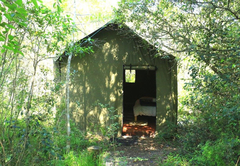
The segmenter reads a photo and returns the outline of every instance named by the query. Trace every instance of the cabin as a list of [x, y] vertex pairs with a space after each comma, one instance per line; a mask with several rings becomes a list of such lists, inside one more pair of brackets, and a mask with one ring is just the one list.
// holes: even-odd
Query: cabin
[[[168, 124], [177, 124], [177, 63], [175, 57], [163, 51], [156, 48], [132, 30], [127, 25], [115, 23], [108, 23], [74, 44], [76, 44], [84, 48], [91, 48], [92, 51], [84, 52], [79, 52], [72, 58], [71, 65], [70, 98], [71, 118], [81, 131], [98, 131], [103, 134], [108, 126], [114, 123], [118, 123], [118, 135], [150, 135], [157, 131], [167, 130]], [[66, 80], [67, 50], [55, 61], [56, 69], [56, 77], [58, 81], [62, 81]], [[65, 90], [60, 96], [65, 96]], [[110, 118], [116, 115], [114, 121]]]

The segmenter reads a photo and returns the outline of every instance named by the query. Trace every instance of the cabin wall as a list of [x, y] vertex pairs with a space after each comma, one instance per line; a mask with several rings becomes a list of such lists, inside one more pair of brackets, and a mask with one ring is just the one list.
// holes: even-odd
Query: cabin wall
[[174, 63], [169, 61], [170, 60], [165, 59], [165, 60], [160, 61], [158, 66], [159, 66], [158, 70], [156, 72], [156, 80], [157, 102], [156, 100], [157, 107], [156, 128], [157, 131], [160, 131], [169, 130], [168, 125], [169, 124], [176, 124], [177, 102], [177, 91], [173, 91], [178, 89], [172, 86], [177, 86], [177, 78], [174, 78], [177, 76], [176, 73], [171, 73], [175, 71], [176, 67], [175, 60]]
[[[106, 108], [101, 108], [95, 105], [98, 103], [107, 104], [114, 108], [119, 116], [117, 122], [122, 126], [123, 112], [123, 65], [149, 65], [157, 67], [156, 76], [156, 85], [157, 93], [156, 91], [157, 107], [157, 129], [161, 129], [161, 128], [165, 122], [173, 118], [171, 112], [175, 111], [172, 102], [172, 89], [171, 84], [173, 81], [170, 74], [172, 65], [169, 64], [167, 59], [154, 58], [150, 53], [143, 45], [139, 45], [135, 39], [128, 36], [123, 36], [119, 35], [118, 31], [110, 30], [103, 30], [94, 37], [99, 41], [98, 45], [93, 47], [94, 53], [85, 55], [83, 58], [75, 57], [72, 59], [71, 68], [70, 97], [70, 106], [73, 119], [80, 130], [89, 131], [100, 131], [100, 129], [108, 126], [112, 123], [109, 117], [109, 113]], [[61, 79], [65, 81], [66, 69], [66, 62], [64, 61], [60, 63], [61, 69]], [[121, 132], [121, 128], [119, 128], [119, 135]]]

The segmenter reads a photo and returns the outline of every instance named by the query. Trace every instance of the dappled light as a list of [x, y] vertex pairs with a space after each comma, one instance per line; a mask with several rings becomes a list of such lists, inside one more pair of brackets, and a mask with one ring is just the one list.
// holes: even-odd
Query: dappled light
[[[123, 125], [127, 122], [126, 119], [128, 115], [130, 119], [134, 119], [132, 115], [125, 113], [133, 111], [132, 108], [125, 108], [124, 103], [131, 102], [132, 104], [139, 98], [145, 96], [153, 96], [157, 102], [157, 114], [155, 120], [150, 123], [154, 125], [152, 130], [150, 125], [145, 130], [148, 136], [156, 130], [160, 130], [167, 122], [176, 123], [176, 118], [177, 104], [176, 99], [177, 93], [173, 86], [176, 86], [176, 75], [174, 63], [167, 59], [155, 58], [151, 52], [153, 48], [143, 47], [141, 43], [142, 38], [138, 37], [125, 36], [123, 32], [129, 30], [119, 29], [118, 30], [117, 25], [111, 24], [106, 28], [99, 32], [94, 36], [98, 41], [102, 40], [102, 44], [97, 47], [93, 47], [94, 52], [82, 58], [78, 57], [74, 57], [72, 61], [72, 71], [78, 71], [72, 74], [71, 88], [70, 92], [71, 98], [72, 119], [76, 119], [77, 125], [80, 129], [86, 131], [94, 129], [91, 123], [94, 123], [95, 128], [105, 127], [110, 124], [107, 113], [101, 108], [96, 108], [96, 103], [109, 104], [109, 107], [116, 109], [118, 115], [120, 115], [118, 122], [120, 124], [119, 133], [121, 135]], [[146, 67], [145, 72], [137, 72], [136, 81], [136, 86], [133, 87], [134, 83], [127, 89], [123, 89], [125, 85], [124, 80], [124, 65], [153, 66], [157, 67], [156, 73], [150, 74], [157, 78], [150, 78], [148, 67]], [[155, 84], [149, 84], [146, 82], [151, 82]], [[64, 67], [61, 69], [64, 74]], [[125, 94], [125, 99], [123, 99]]]
[[[44, 165], [69, 166], [110, 166], [117, 165], [144, 166], [161, 165], [166, 166], [179, 165], [184, 166], [197, 165], [204, 166], [238, 166], [240, 162], [240, 49], [239, 43], [240, 39], [240, 0], [141, 0], [42, 0], [0, 0], [0, 110], [0, 166], [40, 166]], [[111, 5], [119, 1], [119, 8], [112, 10]], [[42, 3], [48, 3], [47, 7]]]

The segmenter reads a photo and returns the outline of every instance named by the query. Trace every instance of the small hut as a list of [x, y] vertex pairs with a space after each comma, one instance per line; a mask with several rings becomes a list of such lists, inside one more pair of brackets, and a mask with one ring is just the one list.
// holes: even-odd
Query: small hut
[[[147, 126], [151, 129], [156, 130], [166, 130], [167, 123], [176, 124], [177, 120], [177, 64], [175, 58], [171, 55], [156, 48], [134, 32], [128, 26], [115, 23], [108, 23], [76, 43], [84, 47], [92, 47], [92, 53], [79, 53], [79, 56], [74, 56], [71, 63], [70, 99], [71, 116], [80, 130], [89, 131], [96, 130], [100, 131], [111, 124], [109, 109], [98, 106], [98, 103], [107, 104], [109, 108], [116, 110], [117, 117], [119, 125], [119, 134], [135, 134], [134, 131], [127, 133], [131, 125]], [[56, 75], [59, 80], [65, 80], [66, 75], [67, 53], [65, 52], [55, 63], [58, 70]]]

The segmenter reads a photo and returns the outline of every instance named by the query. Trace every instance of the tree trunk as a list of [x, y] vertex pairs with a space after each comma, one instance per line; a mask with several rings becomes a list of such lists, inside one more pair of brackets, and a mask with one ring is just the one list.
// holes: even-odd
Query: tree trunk
[[70, 150], [70, 134], [71, 130], [70, 125], [70, 110], [69, 106], [70, 102], [69, 95], [69, 90], [70, 74], [71, 61], [72, 57], [72, 51], [68, 57], [67, 69], [66, 78], [66, 117], [67, 125], [66, 123], [67, 127], [67, 143], [66, 148], [67, 154]]

